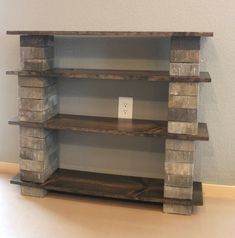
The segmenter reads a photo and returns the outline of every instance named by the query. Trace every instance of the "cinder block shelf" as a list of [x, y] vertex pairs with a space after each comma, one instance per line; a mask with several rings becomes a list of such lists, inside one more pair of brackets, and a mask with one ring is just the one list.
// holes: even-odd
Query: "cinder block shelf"
[[209, 140], [209, 137], [206, 123], [199, 123], [198, 128], [198, 133], [195, 135], [180, 134], [172, 133], [168, 133], [167, 126], [167, 121], [148, 120], [132, 119], [117, 119], [119, 118], [102, 117], [86, 116], [63, 114], [59, 114], [42, 123], [36, 122], [21, 121], [16, 118], [9, 120], [9, 124], [35, 128], [40, 128], [58, 130], [66, 130], [80, 132], [85, 132], [107, 134], [117, 135], [134, 136], [157, 137], [168, 138], [172, 139], [203, 140]]
[[20, 173], [11, 179], [11, 183], [26, 186], [37, 188], [45, 189], [49, 191], [63, 192], [67, 193], [93, 196], [126, 200], [137, 201], [142, 202], [178, 204], [179, 205], [195, 205], [199, 206], [203, 205], [202, 190], [202, 186], [200, 182], [194, 182], [193, 200], [164, 198], [163, 194], [164, 186], [164, 179], [158, 179], [138, 177], [116, 175], [97, 173], [80, 171], [61, 169], [57, 169], [50, 177], [47, 181], [41, 184], [24, 181], [20, 179]]
[[[9, 124], [18, 125], [20, 129], [20, 142], [19, 157], [20, 173], [10, 182], [20, 185], [22, 195], [42, 197], [49, 191], [64, 192], [76, 194], [154, 203], [163, 203], [163, 212], [168, 213], [191, 215], [194, 205], [202, 205], [202, 187], [200, 182], [194, 182], [195, 140], [209, 141], [207, 124], [198, 122], [199, 96], [199, 83], [211, 82], [211, 78], [208, 72], [200, 72], [200, 50], [201, 38], [214, 36], [212, 32], [162, 32], [110, 31], [6, 31], [10, 35], [20, 35], [20, 49], [21, 69], [17, 71], [7, 71], [7, 75], [14, 75], [18, 76], [19, 94], [19, 105], [17, 118], [10, 120]], [[165, 143], [164, 179], [145, 178], [95, 173], [60, 169], [59, 164], [59, 139], [57, 135], [59, 130], [72, 131], [79, 133], [97, 133], [110, 135], [137, 136], [157, 138], [163, 138]], [[142, 82], [166, 82], [168, 87], [168, 117], [166, 121], [134, 119], [123, 119], [104, 117], [60, 114], [59, 106], [58, 77], [69, 83], [67, 79], [88, 80], [102, 80]], [[170, 38], [169, 63], [169, 71], [164, 71], [160, 68], [155, 70], [94, 69], [78, 68], [55, 68], [54, 61], [54, 53], [55, 37], [64, 37], [65, 41], [69, 37], [97, 37], [138, 38], [153, 38], [157, 37]]]
[[85, 79], [108, 80], [115, 80], [119, 81], [128, 80], [134, 81], [139, 80], [139, 81], [160, 82], [211, 82], [211, 78], [208, 72], [201, 72], [199, 76], [171, 76], [169, 71], [163, 71], [141, 70], [123, 70], [101, 69], [73, 69], [59, 68], [56, 68], [43, 71], [34, 71], [30, 70], [16, 71], [6, 71], [7, 75], [17, 75], [23, 77], [39, 77], [56, 78], [60, 78], [69, 79], [67, 78], [76, 79]]

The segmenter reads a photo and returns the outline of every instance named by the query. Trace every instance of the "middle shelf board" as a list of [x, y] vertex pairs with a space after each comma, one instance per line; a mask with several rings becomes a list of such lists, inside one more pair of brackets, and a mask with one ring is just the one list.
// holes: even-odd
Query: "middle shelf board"
[[59, 130], [65, 130], [81, 132], [85, 132], [106, 134], [117, 135], [136, 136], [155, 137], [159, 137], [172, 139], [195, 140], [209, 140], [209, 137], [206, 123], [198, 123], [198, 134], [196, 135], [177, 134], [167, 133], [167, 121], [150, 120], [134, 119], [122, 119], [106, 117], [85, 116], [64, 114], [58, 114], [47, 121], [40, 123], [36, 122], [32, 122], [20, 121], [16, 118], [9, 121], [9, 124], [18, 125], [28, 127], [32, 127], [48, 129]]
[[155, 82], [159, 81], [166, 82], [211, 82], [210, 76], [208, 72], [201, 72], [199, 76], [170, 76], [168, 71], [139, 70], [123, 70], [101, 69], [77, 69], [55, 68], [50, 70], [40, 71], [28, 71], [30, 70], [24, 71], [6, 71], [7, 75], [18, 75], [24, 77], [43, 77], [60, 78], [83, 79], [109, 80], [128, 80], [135, 81], [135, 80]]

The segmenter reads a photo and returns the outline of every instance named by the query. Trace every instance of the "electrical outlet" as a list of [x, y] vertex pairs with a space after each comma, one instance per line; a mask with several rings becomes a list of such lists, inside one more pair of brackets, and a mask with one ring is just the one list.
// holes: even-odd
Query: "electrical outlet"
[[121, 118], [132, 119], [133, 111], [133, 98], [131, 97], [119, 97], [118, 112], [118, 118]]

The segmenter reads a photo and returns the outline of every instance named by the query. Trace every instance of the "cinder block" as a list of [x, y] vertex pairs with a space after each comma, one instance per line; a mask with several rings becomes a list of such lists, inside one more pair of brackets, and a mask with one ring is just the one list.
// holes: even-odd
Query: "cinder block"
[[199, 63], [200, 57], [200, 51], [198, 50], [171, 50], [170, 53], [170, 62], [175, 63], [175, 62], [186, 63]]
[[55, 107], [50, 107], [42, 111], [34, 111], [19, 109], [19, 114], [18, 116], [20, 121], [40, 122], [41, 122], [45, 121], [54, 116], [58, 113], [58, 105], [53, 106]]
[[182, 134], [193, 135], [197, 135], [198, 131], [198, 123], [196, 122], [178, 122], [168, 121], [168, 133]]
[[195, 145], [193, 141], [183, 140], [167, 139], [165, 145], [166, 150], [170, 150], [187, 151], [194, 151], [194, 149]]
[[168, 186], [179, 187], [192, 187], [193, 185], [193, 176], [186, 176], [171, 174], [166, 174], [165, 177], [164, 181], [164, 185]]
[[[19, 165], [20, 163], [20, 169], [22, 170], [35, 172], [39, 172], [47, 173], [48, 169], [49, 171], [54, 170], [59, 166], [57, 166], [58, 162], [57, 163], [58, 159], [57, 151], [54, 151], [54, 152], [49, 155], [48, 154], [48, 159], [44, 159], [43, 161], [36, 161], [25, 159], [20, 158]], [[56, 168], [55, 167], [56, 165]]]
[[59, 166], [59, 162], [57, 152], [55, 151], [54, 153], [48, 156], [50, 158], [40, 162], [36, 161], [21, 159], [20, 160], [20, 169], [21, 180], [26, 181], [28, 181], [38, 183], [42, 183], [46, 181], [55, 171]]
[[197, 96], [198, 94], [198, 83], [191, 83], [177, 82], [175, 83], [169, 83], [169, 93], [170, 95], [181, 96]]
[[165, 184], [164, 189], [164, 197], [167, 198], [184, 199], [192, 199], [193, 191], [193, 187], [183, 188], [179, 187], [167, 186]]
[[55, 84], [47, 87], [19, 87], [19, 93], [18, 93], [20, 98], [24, 98], [39, 99], [44, 99], [53, 95], [56, 95], [57, 91], [56, 85]]
[[197, 109], [178, 108], [169, 108], [168, 111], [168, 120], [171, 121], [191, 122], [197, 122]]
[[54, 36], [36, 35], [21, 35], [20, 38], [20, 46], [23, 47], [38, 47], [53, 46], [54, 40]]
[[24, 87], [46, 87], [52, 85], [56, 83], [56, 79], [54, 78], [37, 77], [26, 77], [18, 76], [18, 82], [19, 86]]
[[[55, 84], [47, 87], [19, 87], [19, 93], [18, 93], [20, 98], [25, 99], [44, 99], [57, 94], [57, 88]], [[56, 97], [55, 95], [54, 97]]]
[[20, 47], [20, 52], [21, 60], [36, 59], [45, 59], [50, 58], [51, 60], [54, 56], [53, 53], [53, 48], [52, 46], [49, 46], [45, 47]]
[[27, 159], [27, 160], [40, 161], [48, 160], [50, 155], [56, 151], [57, 151], [57, 144], [53, 143], [52, 143], [50, 147], [47, 147], [43, 150], [37, 150], [29, 148], [21, 147], [20, 148], [20, 158]]
[[166, 160], [165, 165], [165, 174], [179, 175], [186, 176], [193, 176], [193, 172], [194, 164], [192, 163], [181, 163], [167, 162]]
[[200, 49], [200, 37], [172, 37], [171, 40], [171, 50], [195, 50], [199, 51]]
[[198, 97], [196, 96], [181, 96], [169, 95], [169, 99], [168, 106], [170, 108], [178, 108], [193, 109], [197, 109], [198, 105]]
[[20, 129], [20, 136], [33, 137], [42, 138], [44, 138], [51, 132], [53, 131], [49, 130], [40, 128], [24, 127], [21, 126]]
[[43, 197], [46, 196], [47, 192], [48, 191], [40, 188], [33, 188], [35, 187], [22, 186], [21, 184], [20, 188], [21, 186], [21, 194], [25, 196]]
[[164, 213], [175, 214], [186, 215], [190, 215], [192, 212], [192, 206], [188, 206], [175, 204], [163, 204], [163, 211]]
[[21, 65], [22, 70], [40, 71], [48, 70], [49, 69], [53, 68], [53, 59], [33, 59], [23, 60], [22, 58]]
[[170, 75], [173, 76], [199, 76], [200, 74], [200, 65], [197, 63], [170, 63]]
[[43, 99], [38, 99], [20, 98], [19, 101], [19, 108], [20, 110], [37, 111], [41, 111], [45, 110], [49, 108], [52, 108], [57, 105], [58, 101], [57, 95], [55, 93], [54, 95], [50, 95], [50, 96]]
[[45, 138], [41, 139], [42, 138], [28, 137], [24, 136], [20, 136], [20, 146], [22, 147], [29, 148], [37, 150], [47, 150], [47, 148], [51, 146], [55, 146], [57, 141], [57, 136], [56, 132], [55, 132], [48, 134]]
[[166, 150], [165, 157], [165, 161], [168, 162], [186, 163], [193, 163], [194, 159], [194, 155], [193, 151], [187, 151], [171, 150]]

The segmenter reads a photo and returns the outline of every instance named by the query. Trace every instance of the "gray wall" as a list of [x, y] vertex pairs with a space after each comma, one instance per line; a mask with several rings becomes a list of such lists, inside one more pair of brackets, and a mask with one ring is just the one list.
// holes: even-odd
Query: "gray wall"
[[[200, 120], [208, 123], [210, 138], [210, 142], [198, 142], [196, 156], [195, 177], [207, 183], [228, 184], [235, 185], [235, 145], [235, 128], [234, 124], [235, 110], [233, 103], [235, 87], [234, 75], [235, 33], [234, 29], [235, 13], [235, 2], [231, 0], [226, 1], [198, 0], [158, 1], [150, 0], [140, 1], [130, 0], [126, 1], [116, 0], [111, 1], [105, 0], [93, 1], [89, 0], [71, 1], [60, 1], [50, 0], [50, 6], [46, 0], [36, 1], [14, 1], [0, 0], [0, 42], [0, 106], [1, 110], [0, 119], [0, 161], [17, 162], [18, 138], [18, 128], [7, 125], [7, 119], [17, 114], [17, 82], [16, 77], [4, 75], [6, 70], [19, 68], [19, 42], [18, 37], [4, 35], [6, 30], [22, 29], [39, 30], [110, 30], [175, 31], [214, 31], [215, 37], [202, 40], [202, 48], [201, 63], [202, 69], [210, 72], [213, 80], [212, 84], [202, 84], [200, 98]], [[123, 174], [140, 175], [152, 177], [163, 177], [163, 151], [164, 141], [158, 139], [102, 135], [67, 133], [62, 132], [60, 136], [61, 167]], [[94, 81], [81, 81], [61, 79], [59, 83], [60, 97], [60, 111], [64, 113], [71, 113], [91, 115], [117, 116], [117, 102], [118, 96], [134, 96], [134, 118], [141, 118], [162, 119], [166, 118], [167, 85], [161, 83]], [[170, 42], [160, 39], [103, 39], [91, 38], [71, 39], [57, 38], [56, 43], [56, 65], [63, 67], [74, 67], [140, 69], [153, 69], [168, 68], [167, 56]]]

